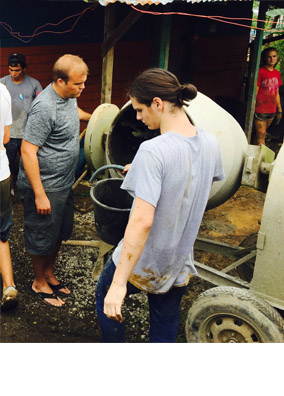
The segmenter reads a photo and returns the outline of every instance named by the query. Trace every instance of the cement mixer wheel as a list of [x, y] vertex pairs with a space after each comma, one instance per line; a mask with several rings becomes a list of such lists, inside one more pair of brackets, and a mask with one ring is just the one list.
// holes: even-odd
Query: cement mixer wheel
[[215, 287], [204, 292], [196, 299], [189, 311], [185, 326], [185, 330], [187, 342], [194, 343], [271, 343], [284, 341], [284, 323], [282, 318], [276, 310], [265, 301], [257, 297], [249, 291], [234, 287], [223, 287]]

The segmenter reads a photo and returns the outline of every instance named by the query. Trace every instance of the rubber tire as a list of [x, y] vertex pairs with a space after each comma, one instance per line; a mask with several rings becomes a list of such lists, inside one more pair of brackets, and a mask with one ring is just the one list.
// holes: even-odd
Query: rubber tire
[[[231, 287], [222, 286], [210, 289], [199, 295], [189, 310], [185, 326], [185, 331], [187, 342], [192, 343], [208, 343], [215, 342], [219, 343], [232, 342], [246, 342], [277, 343], [284, 342], [284, 321], [278, 312], [269, 304], [265, 301], [255, 296], [252, 292], [235, 287]], [[243, 337], [242, 331], [252, 331], [249, 338]], [[225, 328], [221, 329], [222, 325], [226, 326], [226, 319], [230, 325], [227, 330]], [[220, 325], [220, 334], [212, 334], [212, 331], [217, 330]], [[230, 339], [227, 334], [232, 334]], [[234, 332], [238, 335], [233, 337]]]

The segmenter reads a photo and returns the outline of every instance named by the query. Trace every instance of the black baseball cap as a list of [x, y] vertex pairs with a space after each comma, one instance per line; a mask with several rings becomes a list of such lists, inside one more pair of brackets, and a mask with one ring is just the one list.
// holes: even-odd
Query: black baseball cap
[[25, 55], [24, 55], [20, 53], [12, 53], [14, 54], [10, 54], [8, 58], [8, 65], [14, 67], [18, 65], [18, 64], [24, 69], [26, 66], [26, 60]]

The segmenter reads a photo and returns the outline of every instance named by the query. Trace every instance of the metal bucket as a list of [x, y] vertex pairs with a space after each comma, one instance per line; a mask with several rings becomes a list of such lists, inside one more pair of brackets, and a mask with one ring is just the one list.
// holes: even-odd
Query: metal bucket
[[[111, 245], [117, 245], [119, 241], [123, 238], [133, 200], [127, 191], [121, 189], [120, 187], [123, 181], [121, 178], [102, 179], [91, 186], [90, 195], [94, 204], [94, 208], [95, 226], [97, 234], [102, 241]], [[111, 168], [123, 170], [124, 166], [114, 165], [107, 165], [98, 169], [93, 175], [90, 180], [91, 183], [101, 171]]]

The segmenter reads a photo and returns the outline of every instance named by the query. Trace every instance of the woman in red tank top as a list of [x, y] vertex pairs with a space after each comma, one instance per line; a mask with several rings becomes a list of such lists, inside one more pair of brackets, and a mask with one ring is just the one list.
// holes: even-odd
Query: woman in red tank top
[[280, 72], [275, 69], [275, 67], [278, 62], [278, 54], [276, 48], [270, 47], [262, 51], [261, 58], [261, 66], [260, 66], [257, 84], [254, 124], [255, 128], [255, 135], [253, 140], [253, 144], [260, 145], [265, 145], [266, 132], [274, 119], [274, 117], [278, 125], [282, 117], [282, 111], [279, 92], [279, 88], [282, 84], [281, 76]]

